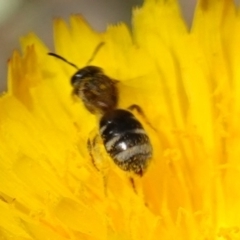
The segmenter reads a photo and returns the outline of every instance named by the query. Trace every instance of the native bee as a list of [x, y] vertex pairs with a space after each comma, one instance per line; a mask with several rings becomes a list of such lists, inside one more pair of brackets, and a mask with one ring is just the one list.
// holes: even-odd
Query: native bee
[[[141, 123], [139, 121], [129, 110], [136, 109], [141, 113], [143, 113], [141, 109], [138, 105], [133, 105], [128, 108], [128, 110], [122, 109], [118, 109], [118, 102], [119, 98], [118, 85], [119, 81], [113, 79], [106, 75], [101, 68], [94, 66], [88, 65], [92, 60], [104, 43], [100, 43], [95, 50], [90, 59], [85, 67], [79, 69], [76, 65], [70, 62], [64, 58], [54, 53], [47, 53], [50, 55], [60, 59], [77, 69], [77, 72], [71, 77], [71, 84], [73, 88], [72, 94], [81, 99], [87, 109], [94, 114], [100, 114], [99, 129], [99, 133], [106, 151], [113, 160], [116, 165], [123, 170], [128, 172], [132, 172], [140, 176], [142, 176], [146, 170], [152, 156], [152, 146], [149, 138]], [[95, 144], [88, 141], [89, 152], [91, 152]]]

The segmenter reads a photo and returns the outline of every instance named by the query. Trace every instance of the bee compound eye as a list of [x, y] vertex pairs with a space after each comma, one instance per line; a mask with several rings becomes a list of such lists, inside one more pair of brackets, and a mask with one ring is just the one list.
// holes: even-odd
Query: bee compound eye
[[96, 77], [96, 76], [99, 72], [100, 71], [98, 67], [91, 66], [87, 66], [87, 67], [82, 68], [77, 71], [72, 77], [71, 80], [71, 84], [72, 86], [76, 86], [78, 84], [83, 80], [89, 79], [87, 80], [91, 81], [92, 78]]
[[72, 76], [71, 81], [71, 85], [74, 86], [75, 86], [80, 83], [80, 82], [83, 78], [83, 74], [78, 72]]

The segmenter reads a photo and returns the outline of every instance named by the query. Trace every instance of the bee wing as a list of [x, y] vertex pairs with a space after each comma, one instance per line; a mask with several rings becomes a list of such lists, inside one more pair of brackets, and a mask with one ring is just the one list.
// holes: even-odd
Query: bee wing
[[136, 104], [142, 106], [146, 105], [151, 103], [152, 105], [154, 98], [155, 100], [158, 95], [159, 97], [161, 87], [160, 86], [159, 75], [153, 74], [149, 74], [145, 76], [141, 76], [131, 79], [127, 80], [117, 81], [116, 82], [119, 92], [119, 105], [118, 107], [122, 108], [126, 108], [131, 105]]

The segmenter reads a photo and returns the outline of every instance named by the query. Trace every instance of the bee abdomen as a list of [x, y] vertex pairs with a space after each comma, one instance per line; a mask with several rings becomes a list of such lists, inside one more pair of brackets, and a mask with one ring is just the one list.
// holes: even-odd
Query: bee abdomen
[[118, 109], [104, 115], [100, 122], [100, 133], [104, 143], [105, 148], [108, 153], [112, 158], [117, 165], [123, 170], [133, 172], [137, 174], [142, 175], [146, 169], [148, 165], [149, 161], [152, 155], [152, 147], [149, 139], [147, 135], [140, 122], [135, 118], [133, 114], [125, 110]]

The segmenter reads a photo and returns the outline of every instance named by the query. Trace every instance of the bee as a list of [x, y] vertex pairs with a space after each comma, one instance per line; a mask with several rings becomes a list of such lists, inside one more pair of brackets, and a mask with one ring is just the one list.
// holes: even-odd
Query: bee
[[[85, 67], [79, 69], [76, 65], [70, 62], [64, 58], [54, 53], [47, 53], [50, 55], [58, 58], [62, 60], [77, 69], [77, 72], [71, 77], [71, 84], [73, 88], [72, 94], [80, 98], [89, 112], [93, 114], [100, 114], [99, 129], [99, 134], [104, 145], [105, 149], [108, 154], [119, 168], [127, 172], [131, 172], [140, 176], [144, 174], [149, 164], [152, 154], [152, 146], [149, 138], [141, 123], [130, 111], [131, 110], [136, 109], [138, 112], [143, 113], [141, 109], [138, 105], [133, 105], [128, 108], [128, 110], [122, 109], [118, 109], [119, 94], [117, 84], [119, 81], [113, 79], [107, 76], [101, 68], [88, 65], [92, 60], [104, 43], [100, 43], [95, 50], [92, 56]], [[88, 147], [91, 157], [92, 155], [92, 150], [96, 142], [88, 140]]]

